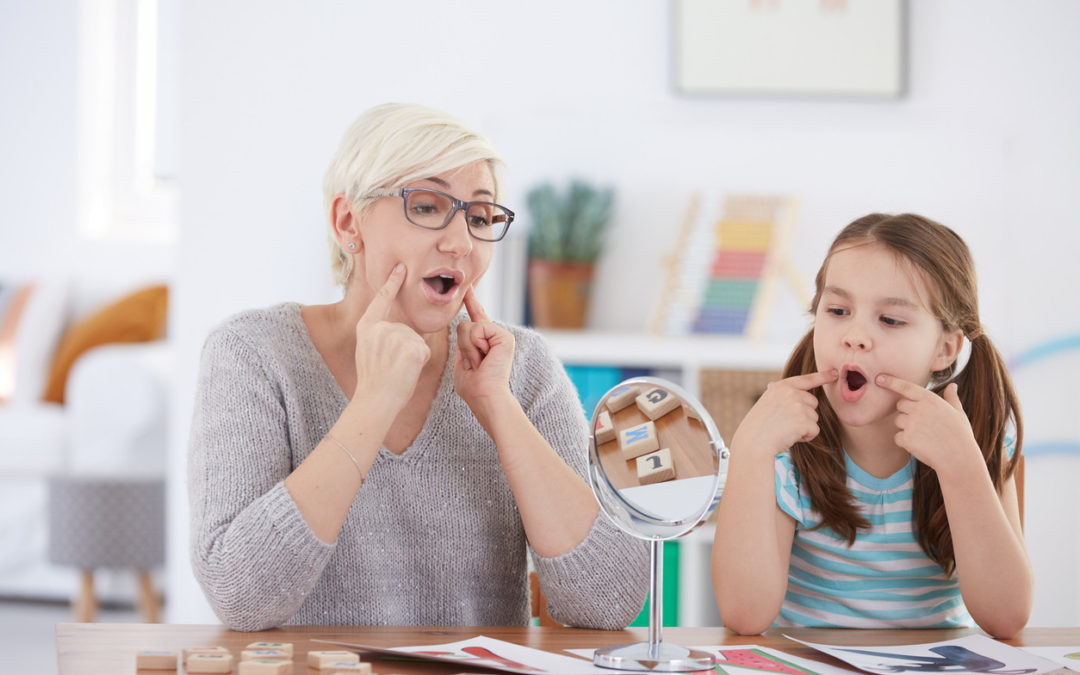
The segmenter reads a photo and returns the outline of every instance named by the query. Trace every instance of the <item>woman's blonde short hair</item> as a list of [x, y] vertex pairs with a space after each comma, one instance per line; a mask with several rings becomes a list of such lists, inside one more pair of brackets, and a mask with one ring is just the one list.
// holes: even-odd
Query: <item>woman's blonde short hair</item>
[[351, 274], [353, 259], [340, 246], [335, 236], [333, 218], [333, 204], [336, 197], [343, 194], [363, 214], [372, 202], [365, 197], [378, 189], [393, 189], [417, 180], [438, 175], [477, 161], [485, 161], [489, 164], [495, 184], [495, 201], [499, 200], [499, 185], [496, 169], [502, 160], [489, 140], [471, 129], [462, 121], [442, 111], [417, 104], [388, 103], [376, 106], [366, 111], [347, 129], [325, 174], [323, 186], [324, 208], [328, 219], [332, 269], [336, 283], [345, 286]]

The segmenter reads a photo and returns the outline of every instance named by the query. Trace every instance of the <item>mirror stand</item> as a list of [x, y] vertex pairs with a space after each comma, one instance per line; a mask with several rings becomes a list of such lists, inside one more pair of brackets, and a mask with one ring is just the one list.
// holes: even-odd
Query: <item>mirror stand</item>
[[658, 672], [678, 672], [708, 670], [716, 663], [716, 658], [710, 653], [662, 642], [663, 582], [663, 558], [662, 553], [663, 539], [653, 537], [650, 541], [650, 569], [651, 575], [648, 641], [598, 649], [594, 654], [594, 662], [597, 666], [615, 669]]

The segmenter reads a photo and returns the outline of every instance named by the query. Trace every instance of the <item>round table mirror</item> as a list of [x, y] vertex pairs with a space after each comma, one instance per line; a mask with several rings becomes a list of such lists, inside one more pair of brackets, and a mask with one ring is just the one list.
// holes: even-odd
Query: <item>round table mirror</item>
[[711, 417], [696, 398], [674, 383], [659, 378], [642, 377], [625, 380], [608, 391], [598, 402], [592, 420], [592, 440], [589, 459], [589, 481], [604, 514], [624, 531], [651, 542], [649, 641], [596, 650], [593, 663], [606, 668], [660, 672], [678, 672], [710, 669], [716, 661], [712, 654], [662, 642], [662, 543], [689, 532], [706, 520], [721, 498], [727, 470], [728, 451]]

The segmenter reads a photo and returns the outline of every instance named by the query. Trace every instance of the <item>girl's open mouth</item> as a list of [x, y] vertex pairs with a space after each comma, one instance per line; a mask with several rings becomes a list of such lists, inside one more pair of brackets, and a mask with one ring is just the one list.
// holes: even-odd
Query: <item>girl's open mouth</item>
[[853, 366], [845, 366], [842, 371], [840, 379], [841, 389], [841, 393], [844, 400], [852, 403], [857, 401], [865, 394], [868, 389], [868, 378], [862, 371]]

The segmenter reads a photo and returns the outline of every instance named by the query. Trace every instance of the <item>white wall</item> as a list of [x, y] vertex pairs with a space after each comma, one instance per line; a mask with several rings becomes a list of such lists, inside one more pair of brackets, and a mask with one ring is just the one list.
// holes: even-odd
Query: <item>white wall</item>
[[[345, 126], [364, 108], [387, 99], [416, 101], [450, 109], [492, 137], [507, 159], [507, 202], [523, 213], [518, 234], [528, 226], [523, 194], [537, 181], [581, 176], [617, 188], [615, 226], [595, 289], [591, 325], [598, 329], [641, 330], [654, 303], [660, 253], [667, 252], [691, 189], [795, 192], [805, 199], [794, 261], [809, 283], [832, 234], [853, 218], [874, 210], [922, 212], [955, 228], [970, 242], [980, 267], [984, 323], [1005, 354], [1013, 355], [1049, 337], [1080, 332], [1078, 252], [1080, 231], [1069, 194], [1080, 181], [1080, 46], [1073, 37], [1080, 24], [1080, 5], [1071, 0], [1018, 3], [1007, 0], [911, 0], [909, 10], [909, 93], [897, 101], [708, 98], [677, 95], [672, 89], [670, 4], [653, 0], [552, 0], [541, 5], [480, 0], [455, 3], [409, 0], [394, 3], [188, 0], [180, 4], [179, 170], [182, 194], [180, 240], [169, 250], [81, 242], [74, 230], [75, 0], [0, 2], [0, 64], [0, 96], [0, 205], [0, 276], [61, 269], [106, 274], [123, 264], [175, 271], [171, 327], [179, 351], [170, 465], [169, 618], [174, 621], [213, 620], [190, 574], [187, 552], [186, 441], [199, 348], [208, 331], [232, 311], [288, 299], [314, 303], [335, 297], [326, 268], [320, 192], [321, 174]], [[1080, 507], [1062, 494], [1072, 459], [1044, 452], [1029, 459], [1027, 533], [1038, 578], [1034, 625], [1080, 624], [1080, 558], [1071, 542], [1080, 522]], [[1017, 372], [1031, 443], [1080, 436], [1068, 375], [1080, 374], [1077, 358]], [[803, 327], [789, 304], [769, 333], [784, 338]]]
[[[248, 2], [186, 2], [182, 11], [182, 143], [183, 210], [174, 323], [181, 327], [181, 372], [195, 373], [200, 339], [232, 310], [288, 299], [316, 302], [332, 296], [326, 269], [318, 181], [344, 127], [364, 108], [387, 99], [416, 101], [451, 109], [491, 136], [508, 160], [509, 203], [524, 210], [524, 192], [539, 180], [581, 176], [617, 187], [615, 230], [597, 282], [590, 325], [600, 329], [642, 330], [648, 314], [627, 309], [654, 303], [660, 253], [669, 250], [686, 198], [694, 188], [793, 192], [804, 197], [804, 217], [795, 245], [796, 263], [809, 282], [832, 235], [853, 218], [872, 211], [918, 211], [953, 226], [970, 242], [980, 266], [984, 321], [1004, 352], [1013, 353], [1053, 335], [1080, 330], [1080, 305], [1071, 294], [1080, 279], [1073, 260], [1080, 238], [1069, 188], [1080, 183], [1080, 45], [1072, 38], [1080, 24], [1080, 5], [1067, 0], [1038, 3], [912, 0], [909, 21], [909, 94], [895, 101], [691, 98], [672, 92], [670, 4], [650, 0], [554, 1], [538, 5], [498, 2], [297, 3], [276, 0], [252, 10]], [[198, 591], [186, 577], [185, 512], [181, 484], [172, 496], [170, 615], [175, 621], [206, 617]], [[1035, 623], [1079, 623], [1074, 551], [1070, 570], [1044, 574], [1040, 559]], [[190, 419], [190, 381], [178, 384], [173, 470], [182, 476], [186, 419]], [[1030, 514], [1066, 509], [1077, 523], [1076, 502], [1028, 485]], [[1042, 381], [1024, 386], [1025, 405], [1032, 411], [1066, 384]], [[1028, 520], [1028, 537], [1034, 542], [1057, 541], [1061, 525]], [[802, 329], [795, 319], [771, 330], [777, 336]], [[1049, 462], [1042, 457], [1031, 460], [1033, 480]]]

